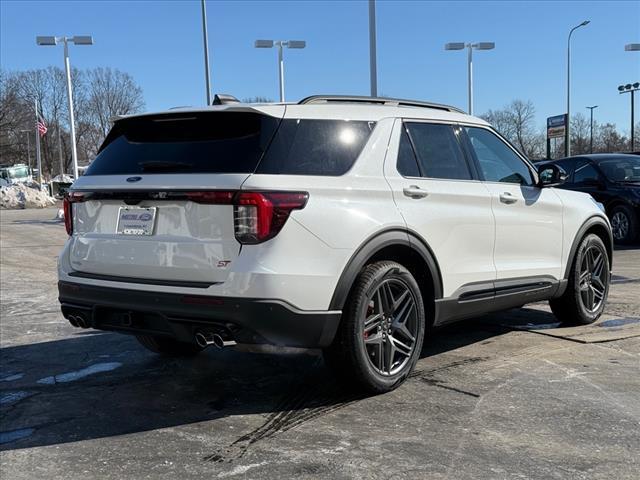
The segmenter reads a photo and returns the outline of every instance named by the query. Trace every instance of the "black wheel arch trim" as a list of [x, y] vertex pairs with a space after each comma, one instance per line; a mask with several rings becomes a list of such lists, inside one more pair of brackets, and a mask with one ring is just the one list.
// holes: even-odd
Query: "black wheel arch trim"
[[610, 270], [612, 269], [613, 257], [613, 247], [614, 243], [611, 229], [605, 218], [599, 215], [593, 215], [586, 220], [582, 225], [575, 236], [570, 250], [563, 278], [568, 281], [572, 264], [580, 244], [589, 229], [597, 225], [604, 227], [608, 234], [609, 245], [605, 244], [605, 245], [609, 259], [609, 264]]
[[339, 279], [330, 303], [329, 310], [342, 310], [352, 286], [358, 275], [369, 259], [384, 248], [395, 245], [407, 246], [420, 255], [428, 267], [433, 283], [435, 299], [442, 298], [442, 278], [438, 264], [431, 249], [426, 243], [410, 230], [399, 228], [391, 228], [374, 234], [365, 240], [348, 261]]

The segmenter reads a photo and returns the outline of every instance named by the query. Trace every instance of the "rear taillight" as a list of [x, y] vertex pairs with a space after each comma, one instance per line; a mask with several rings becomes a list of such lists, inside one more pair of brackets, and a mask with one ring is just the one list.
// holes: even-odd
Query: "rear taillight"
[[65, 196], [63, 201], [64, 221], [66, 230], [69, 236], [73, 234], [73, 210], [72, 205], [73, 203], [82, 202], [85, 200], [85, 194], [81, 192], [68, 192]]
[[285, 224], [291, 211], [304, 208], [308, 198], [308, 193], [304, 192], [238, 192], [234, 200], [234, 226], [236, 239], [243, 244], [255, 244], [263, 242], [276, 236]]

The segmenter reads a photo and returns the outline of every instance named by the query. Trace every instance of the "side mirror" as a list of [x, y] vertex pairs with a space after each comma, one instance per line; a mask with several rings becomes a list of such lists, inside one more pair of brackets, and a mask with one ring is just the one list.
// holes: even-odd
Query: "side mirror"
[[564, 169], [558, 165], [552, 163], [543, 166], [539, 172], [539, 179], [538, 186], [542, 188], [547, 187], [551, 187], [560, 185], [564, 183], [567, 179], [567, 175]]

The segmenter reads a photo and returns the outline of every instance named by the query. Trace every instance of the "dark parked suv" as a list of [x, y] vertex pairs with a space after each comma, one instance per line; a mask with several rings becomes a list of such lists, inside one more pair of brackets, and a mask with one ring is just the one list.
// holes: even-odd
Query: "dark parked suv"
[[640, 232], [640, 159], [637, 155], [615, 154], [591, 154], [571, 157], [538, 164], [540, 170], [544, 164], [553, 163], [561, 166], [567, 173], [566, 182], [559, 187], [588, 193], [605, 206], [606, 212], [611, 222], [614, 239], [617, 243], [627, 244], [636, 241]]

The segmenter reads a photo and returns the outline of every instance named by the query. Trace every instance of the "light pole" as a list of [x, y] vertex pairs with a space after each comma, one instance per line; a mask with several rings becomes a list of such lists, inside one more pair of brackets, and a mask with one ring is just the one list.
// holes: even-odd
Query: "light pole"
[[634, 116], [634, 108], [635, 104], [634, 99], [634, 92], [640, 90], [640, 82], [635, 82], [634, 84], [630, 84], [622, 85], [618, 86], [618, 90], [620, 94], [627, 93], [631, 93], [631, 152], [635, 151], [634, 124], [635, 123]]
[[445, 50], [461, 50], [467, 47], [468, 51], [468, 109], [469, 115], [473, 115], [473, 50], [491, 50], [495, 48], [495, 43], [493, 42], [463, 43], [465, 42], [452, 42], [445, 44]]
[[626, 45], [625, 46], [625, 51], [640, 51], [640, 43], [631, 43]]
[[376, 23], [375, 0], [369, 0], [369, 36], [370, 58], [370, 91], [372, 97], [377, 97], [377, 53], [376, 40]]
[[72, 88], [71, 77], [70, 64], [68, 52], [68, 43], [73, 43], [76, 45], [93, 45], [93, 38], [90, 36], [57, 37], [53, 36], [36, 36], [36, 42], [38, 46], [54, 46], [61, 42], [64, 44], [64, 57], [66, 77], [68, 101], [72, 159], [74, 179], [78, 180], [78, 169], [77, 154], [75, 136], [75, 124], [73, 106]]
[[206, 87], [206, 96], [207, 106], [211, 105], [211, 99], [210, 76], [209, 58], [208, 39], [207, 27], [206, 12], [206, 7], [205, 0], [201, 0], [202, 21], [204, 48], [205, 77]]
[[590, 20], [585, 20], [580, 24], [576, 26], [571, 29], [568, 36], [567, 47], [567, 116], [565, 130], [565, 155], [566, 157], [570, 156], [570, 88], [570, 45], [571, 37], [574, 31], [579, 28], [588, 25], [590, 22]]
[[30, 150], [30, 130], [20, 130], [20, 133], [24, 133], [26, 134], [27, 142], [27, 152], [28, 162], [29, 172], [29, 176], [31, 176], [31, 169]]
[[299, 40], [292, 40], [284, 41], [280, 40], [276, 41], [272, 40], [256, 40], [254, 44], [255, 48], [273, 48], [274, 46], [278, 47], [279, 82], [280, 102], [285, 102], [284, 83], [284, 71], [283, 48], [284, 47], [292, 49], [304, 49], [306, 46], [306, 42]]
[[593, 151], [593, 110], [599, 106], [597, 105], [593, 106], [587, 106], [586, 108], [590, 110], [590, 152], [592, 155]]

